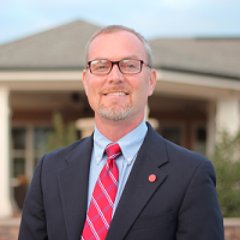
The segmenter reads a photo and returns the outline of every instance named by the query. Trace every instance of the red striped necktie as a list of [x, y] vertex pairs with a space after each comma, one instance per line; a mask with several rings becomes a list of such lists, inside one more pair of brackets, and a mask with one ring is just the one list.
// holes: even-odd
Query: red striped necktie
[[119, 177], [118, 168], [115, 161], [121, 154], [121, 150], [118, 144], [112, 143], [107, 146], [105, 151], [108, 157], [107, 161], [102, 170], [95, 185], [95, 186], [90, 203], [82, 235], [81, 240], [105, 240], [112, 218], [113, 206], [115, 199], [118, 187], [118, 179]]

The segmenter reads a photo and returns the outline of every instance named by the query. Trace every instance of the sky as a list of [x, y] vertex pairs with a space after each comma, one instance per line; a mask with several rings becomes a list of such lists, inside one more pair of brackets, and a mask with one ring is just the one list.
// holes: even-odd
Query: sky
[[160, 37], [240, 37], [240, 0], [120, 0], [122, 1], [114, 0], [0, 0], [0, 44], [10, 42], [43, 31], [77, 20], [82, 20], [102, 26], [113, 24], [121, 24], [135, 29], [149, 39]]

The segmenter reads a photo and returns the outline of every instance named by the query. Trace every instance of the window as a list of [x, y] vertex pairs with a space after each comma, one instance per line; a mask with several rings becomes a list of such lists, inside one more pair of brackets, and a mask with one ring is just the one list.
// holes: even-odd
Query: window
[[181, 128], [177, 127], [164, 127], [161, 131], [162, 136], [175, 143], [179, 145], [181, 144], [181, 137], [182, 133]]
[[24, 175], [25, 173], [25, 164], [26, 146], [26, 129], [24, 128], [15, 128], [13, 129], [12, 130], [12, 148], [13, 166], [13, 177], [16, 177], [20, 175]]
[[180, 122], [173, 122], [175, 121], [169, 122], [162, 122], [164, 121], [160, 122], [160, 132], [163, 137], [179, 145], [180, 145], [184, 146], [185, 144], [184, 140], [185, 134], [186, 129], [185, 131], [184, 123]]
[[50, 128], [49, 128], [38, 127], [34, 128], [34, 162], [35, 166], [37, 162], [47, 151], [47, 141], [49, 133], [52, 131]]
[[199, 125], [195, 127], [193, 132], [194, 134], [194, 149], [192, 150], [199, 152], [203, 154], [206, 154], [206, 147], [207, 135], [207, 131], [205, 126], [204, 126]]
[[28, 126], [24, 127], [12, 127], [12, 152], [11, 150], [12, 157], [12, 177], [15, 178], [19, 177], [20, 175], [24, 175], [28, 178], [31, 178], [33, 171], [37, 161], [46, 151], [46, 147], [48, 135], [52, 128], [47, 127], [33, 126]]

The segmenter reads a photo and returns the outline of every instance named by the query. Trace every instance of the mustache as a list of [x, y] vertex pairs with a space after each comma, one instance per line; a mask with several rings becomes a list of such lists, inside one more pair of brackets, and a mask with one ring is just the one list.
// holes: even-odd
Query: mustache
[[123, 92], [129, 94], [131, 91], [129, 87], [122, 87], [117, 86], [113, 87], [109, 87], [105, 88], [100, 91], [100, 94], [104, 94], [116, 92]]

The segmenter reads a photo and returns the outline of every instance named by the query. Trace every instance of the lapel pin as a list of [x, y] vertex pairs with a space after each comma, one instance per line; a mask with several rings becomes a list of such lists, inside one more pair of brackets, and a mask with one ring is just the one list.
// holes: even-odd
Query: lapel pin
[[148, 181], [152, 183], [156, 181], [157, 180], [157, 176], [154, 174], [150, 174], [148, 177]]

